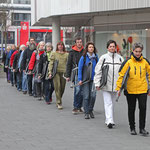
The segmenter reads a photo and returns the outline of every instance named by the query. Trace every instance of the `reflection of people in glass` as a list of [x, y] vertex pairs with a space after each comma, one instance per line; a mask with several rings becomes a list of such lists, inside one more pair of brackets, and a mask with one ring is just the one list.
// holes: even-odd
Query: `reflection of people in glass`
[[47, 33], [46, 36], [46, 42], [52, 42], [52, 33]]
[[125, 93], [127, 99], [128, 107], [128, 116], [131, 133], [131, 135], [136, 135], [135, 122], [135, 116], [136, 100], [138, 100], [139, 106], [139, 127], [140, 133], [141, 135], [145, 135], [149, 134], [145, 129], [146, 115], [146, 111], [147, 93], [150, 97], [150, 91], [148, 91], [148, 86], [146, 76], [147, 72], [148, 74], [148, 81], [150, 81], [150, 64], [146, 58], [143, 58], [142, 54], [143, 46], [141, 43], [135, 43], [133, 47], [133, 52], [131, 53], [131, 57], [125, 61], [123, 63], [119, 71], [119, 77], [117, 82], [117, 86], [116, 90], [118, 91], [118, 95], [120, 95], [120, 90], [123, 78], [129, 66], [130, 68], [129, 75], [127, 83], [127, 88], [124, 93]]

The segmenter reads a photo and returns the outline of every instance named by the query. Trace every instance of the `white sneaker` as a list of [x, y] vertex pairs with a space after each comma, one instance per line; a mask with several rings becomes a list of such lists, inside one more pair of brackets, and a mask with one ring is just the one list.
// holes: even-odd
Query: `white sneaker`
[[58, 109], [63, 109], [62, 105], [58, 104], [57, 105]]

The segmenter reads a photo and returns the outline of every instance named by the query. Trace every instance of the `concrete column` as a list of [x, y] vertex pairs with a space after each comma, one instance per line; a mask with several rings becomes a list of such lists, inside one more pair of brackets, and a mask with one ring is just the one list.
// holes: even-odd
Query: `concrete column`
[[[150, 30], [147, 30], [146, 33], [146, 57], [149, 61], [150, 59]], [[144, 49], [145, 49], [145, 48], [144, 47]]]
[[60, 18], [58, 17], [54, 17], [52, 20], [52, 44], [54, 48], [54, 52], [56, 50], [56, 46], [57, 44], [60, 40]]

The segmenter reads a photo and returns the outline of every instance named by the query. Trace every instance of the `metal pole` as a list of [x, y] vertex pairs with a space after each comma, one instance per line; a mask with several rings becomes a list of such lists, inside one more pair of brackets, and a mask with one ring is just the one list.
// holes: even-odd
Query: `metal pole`
[[43, 39], [46, 44], [46, 37], [48, 33], [48, 28], [46, 32], [43, 36]]

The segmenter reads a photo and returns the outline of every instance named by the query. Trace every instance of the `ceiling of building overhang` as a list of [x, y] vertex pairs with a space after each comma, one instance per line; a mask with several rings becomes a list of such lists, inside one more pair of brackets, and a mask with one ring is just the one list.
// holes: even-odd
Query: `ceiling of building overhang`
[[63, 26], [89, 26], [92, 18], [93, 18], [93, 15], [91, 14], [79, 14], [77, 15], [68, 15], [56, 16], [44, 18], [39, 19], [34, 25], [35, 26], [51, 26], [52, 24], [52, 18], [55, 17], [60, 17], [60, 25]]
[[120, 14], [132, 14], [143, 13], [147, 12], [150, 13], [150, 8], [143, 8], [139, 9], [135, 9], [121, 10], [105, 12], [99, 12], [85, 13], [75, 14], [65, 15], [53, 16], [45, 18], [42, 18], [37, 21], [33, 26], [50, 26], [52, 25], [52, 21], [53, 17], [60, 17], [60, 26], [64, 27], [73, 26], [87, 26], [94, 25], [92, 21], [93, 21], [92, 19], [96, 16], [112, 16]]

